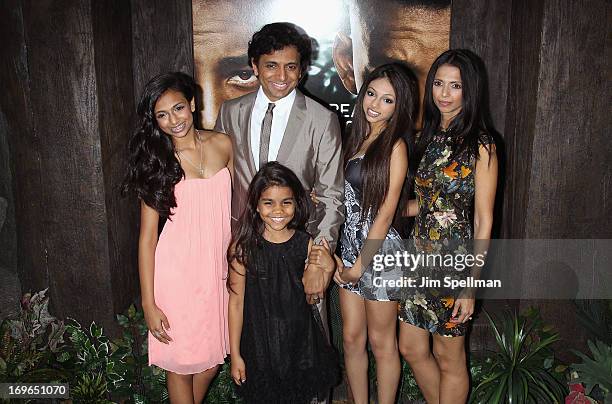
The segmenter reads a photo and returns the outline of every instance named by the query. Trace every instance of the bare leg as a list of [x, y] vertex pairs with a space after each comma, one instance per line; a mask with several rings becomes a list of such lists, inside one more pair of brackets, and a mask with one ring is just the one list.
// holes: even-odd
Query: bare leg
[[439, 404], [440, 372], [437, 362], [431, 352], [429, 340], [430, 334], [428, 331], [400, 321], [399, 349], [402, 355], [411, 367], [417, 383], [422, 393], [428, 404]]
[[343, 324], [343, 338], [344, 358], [346, 371], [355, 404], [367, 404], [369, 400], [368, 393], [368, 359], [366, 347], [367, 332], [365, 306], [364, 300], [356, 294], [341, 288], [339, 291], [341, 312]]
[[366, 299], [365, 304], [367, 319], [367, 331], [368, 337], [376, 362], [378, 393], [378, 404], [393, 404], [395, 401], [401, 370], [396, 333], [398, 302], [367, 301]]
[[219, 367], [218, 365], [199, 373], [193, 375], [193, 395], [195, 403], [200, 403], [202, 402], [210, 384], [213, 379], [217, 373]]
[[469, 378], [467, 368], [465, 350], [465, 337], [445, 337], [438, 335], [434, 335], [434, 352], [440, 371], [440, 404], [452, 403], [453, 404], [466, 402], [469, 388]]
[[167, 372], [167, 385], [171, 404], [194, 404], [193, 391], [193, 375], [186, 375], [178, 374], [168, 371]]

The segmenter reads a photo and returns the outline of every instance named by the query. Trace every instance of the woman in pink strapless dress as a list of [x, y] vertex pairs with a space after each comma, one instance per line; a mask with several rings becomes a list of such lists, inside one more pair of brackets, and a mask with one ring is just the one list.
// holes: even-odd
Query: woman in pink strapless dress
[[[209, 131], [197, 131], [193, 121], [195, 84], [192, 78], [182, 73], [166, 73], [153, 78], [146, 86], [138, 108], [142, 126], [132, 135], [129, 146], [130, 158], [124, 189], [135, 191], [141, 200], [141, 220], [139, 246], [139, 268], [142, 304], [149, 332], [149, 364], [159, 366], [167, 371], [168, 391], [172, 402], [201, 402], [213, 377], [229, 352], [228, 327], [228, 293], [226, 288], [227, 268], [226, 252], [231, 239], [230, 220], [232, 157], [231, 141], [227, 135]], [[159, 217], [168, 217], [158, 240]]]

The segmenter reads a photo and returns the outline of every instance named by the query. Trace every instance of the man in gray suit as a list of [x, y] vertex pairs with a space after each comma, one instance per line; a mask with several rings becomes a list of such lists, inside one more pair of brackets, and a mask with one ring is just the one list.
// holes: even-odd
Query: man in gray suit
[[[296, 89], [310, 64], [311, 50], [310, 37], [299, 33], [293, 25], [286, 23], [272, 23], [265, 26], [253, 35], [248, 48], [249, 62], [260, 83], [260, 90], [226, 102], [221, 106], [215, 127], [216, 131], [226, 133], [233, 138], [235, 172], [232, 203], [232, 226], [236, 224], [245, 206], [248, 187], [258, 168], [268, 161], [277, 161], [293, 170], [307, 190], [315, 193], [318, 201], [308, 224], [308, 230], [315, 238], [315, 244], [325, 237], [330, 245], [333, 253], [343, 219], [344, 183], [342, 161], [340, 127], [336, 115]], [[318, 267], [309, 265], [304, 274], [304, 288], [311, 302], [317, 303], [323, 298], [329, 279]]]

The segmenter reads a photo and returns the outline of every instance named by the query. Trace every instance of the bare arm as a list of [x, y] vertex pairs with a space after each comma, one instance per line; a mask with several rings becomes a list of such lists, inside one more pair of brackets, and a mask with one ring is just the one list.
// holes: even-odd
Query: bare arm
[[239, 385], [246, 380], [246, 370], [244, 361], [241, 356], [240, 349], [240, 345], [243, 323], [243, 315], [246, 269], [235, 260], [231, 262], [229, 270], [229, 287], [230, 285], [228, 310], [229, 322], [230, 356], [231, 356], [231, 375], [235, 382]]
[[[479, 158], [476, 163], [475, 176], [474, 217], [474, 243], [473, 252], [474, 256], [482, 255], [486, 256], [487, 251], [490, 243], [491, 232], [493, 221], [493, 215], [498, 173], [498, 162], [496, 154], [495, 146], [491, 145], [491, 154], [481, 145], [479, 149]], [[469, 320], [474, 310], [474, 303], [476, 290], [472, 288], [465, 288], [455, 304], [452, 317], [459, 315], [456, 322], [464, 322]], [[479, 278], [481, 269], [479, 265], [474, 265], [471, 272], [471, 276], [475, 278]]]
[[498, 163], [495, 146], [491, 144], [491, 156], [483, 146], [480, 147], [479, 152], [480, 157], [476, 164], [475, 177], [475, 200], [474, 223], [474, 238], [477, 240], [490, 240], [493, 221], [493, 211], [497, 184], [498, 170]]
[[404, 141], [400, 140], [395, 146], [391, 155], [389, 188], [386, 196], [374, 219], [366, 240], [353, 268], [344, 270], [341, 277], [346, 282], [356, 282], [361, 276], [363, 272], [363, 265], [367, 265], [371, 260], [374, 254], [378, 251], [386, 237], [393, 220], [401, 194], [408, 167], [407, 149]]
[[158, 237], [157, 233], [159, 220], [159, 215], [157, 211], [142, 201], [141, 202], [141, 218], [138, 256], [140, 285], [141, 287], [141, 300], [147, 326], [155, 338], [164, 343], [167, 343], [172, 340], [165, 332], [171, 328], [165, 315], [157, 306], [155, 302], [154, 289], [155, 251], [157, 245]]

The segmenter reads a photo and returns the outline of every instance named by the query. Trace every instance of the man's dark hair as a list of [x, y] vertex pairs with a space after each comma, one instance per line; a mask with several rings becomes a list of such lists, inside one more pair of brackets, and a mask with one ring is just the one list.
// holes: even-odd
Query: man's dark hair
[[294, 46], [297, 50], [300, 56], [300, 67], [302, 74], [308, 69], [311, 61], [312, 47], [310, 38], [305, 34], [301, 34], [293, 24], [283, 22], [281, 23], [273, 23], [265, 25], [257, 32], [253, 36], [248, 47], [248, 53], [249, 65], [252, 67], [253, 60], [256, 65], [261, 55], [272, 53], [274, 51], [280, 50], [288, 46]]

